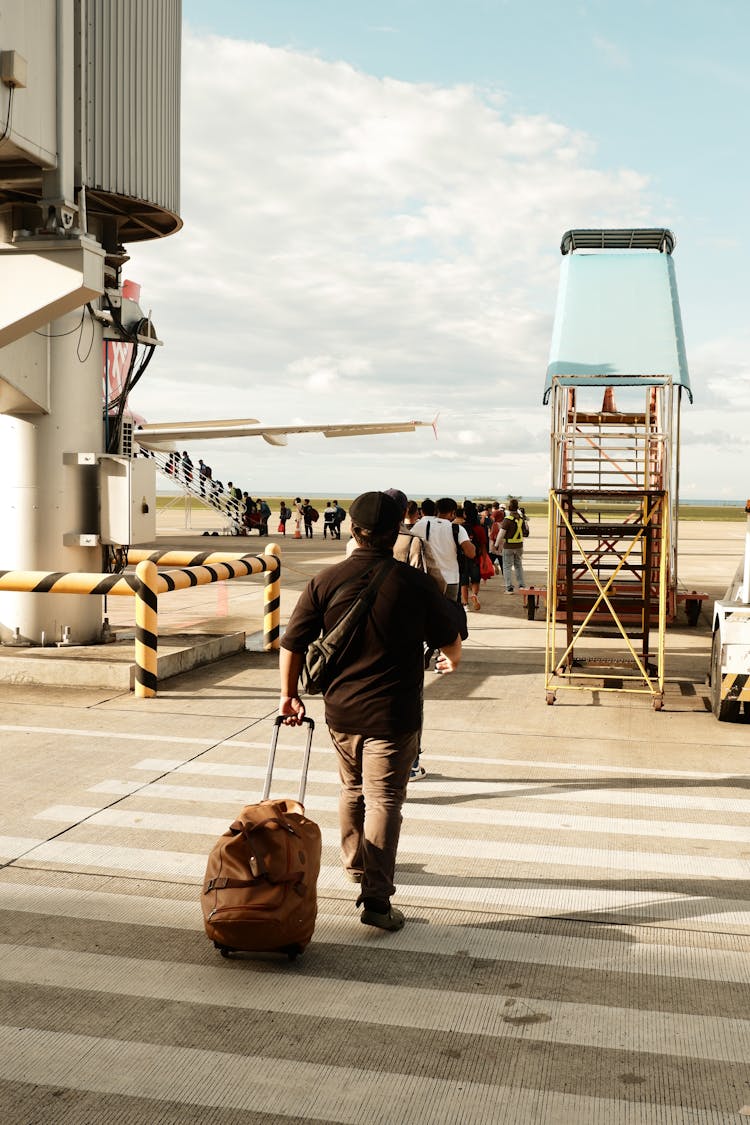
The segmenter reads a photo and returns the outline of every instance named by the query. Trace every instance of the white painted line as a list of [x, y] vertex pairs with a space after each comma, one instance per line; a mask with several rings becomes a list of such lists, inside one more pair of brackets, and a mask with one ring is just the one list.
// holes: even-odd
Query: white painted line
[[[559, 778], [552, 783], [544, 777], [531, 777], [521, 781], [505, 781], [499, 776], [496, 781], [488, 781], [486, 777], [473, 781], [468, 777], [429, 777], [419, 783], [419, 793], [444, 793], [448, 789], [457, 796], [469, 793], [499, 795], [517, 793], [545, 800], [568, 799], [569, 785], [581, 783], [571, 778]], [[174, 773], [194, 775], [200, 777], [235, 777], [239, 780], [258, 780], [265, 777], [266, 765], [260, 765], [219, 762], [206, 762], [200, 759], [187, 762], [182, 758], [144, 758], [130, 767], [150, 773]], [[328, 785], [338, 785], [338, 775], [335, 769], [311, 769], [307, 777], [310, 782]], [[299, 782], [299, 768], [278, 765], [273, 771], [274, 781]], [[623, 789], [597, 782], [595, 793], [626, 794], [631, 801], [636, 790], [630, 785]], [[711, 774], [691, 774], [688, 776], [714, 782], [719, 775]], [[663, 777], [674, 777], [678, 775], [655, 770], [644, 772]], [[722, 776], [723, 781], [744, 781], [734, 775]], [[644, 794], [647, 798], [660, 800], [659, 794]], [[537, 794], [529, 791], [535, 786], [544, 791]], [[640, 776], [640, 771], [625, 771], [636, 776]], [[559, 792], [554, 790], [550, 793], [550, 786], [559, 786]], [[447, 756], [441, 760], [449, 762], [456, 759]], [[746, 801], [747, 809], [750, 812], [750, 801]], [[585, 767], [580, 766], [581, 772], [587, 772]]]
[[[690, 796], [644, 792], [639, 787], [618, 788], [616, 784], [586, 788], [578, 781], [571, 780], [551, 782], [544, 779], [516, 782], [458, 779], [420, 781], [410, 792], [414, 801], [436, 796], [516, 797], [525, 799], [600, 804], [617, 804], [635, 808], [639, 806], [682, 809], [701, 809], [719, 812], [750, 813], [750, 800], [709, 796]], [[171, 772], [182, 775], [254, 780], [266, 778], [266, 766], [148, 758], [134, 764], [131, 768], [162, 775]], [[332, 771], [310, 771], [308, 778], [310, 783], [339, 785], [338, 773]], [[281, 767], [274, 770], [274, 782], [290, 782], [295, 788], [299, 781], [299, 770]]]
[[[191, 786], [157, 782], [151, 783], [125, 782], [115, 779], [109, 779], [88, 788], [88, 792], [118, 795], [139, 791], [139, 796], [162, 799], [171, 797], [175, 800], [244, 805], [260, 799], [260, 791], [253, 792], [249, 789]], [[408, 790], [403, 819], [439, 820], [474, 824], [478, 821], [510, 825], [526, 823], [524, 812], [471, 805], [461, 807], [431, 804], [421, 799], [421, 795], [426, 793], [426, 781], [421, 781]], [[664, 798], [641, 794], [630, 791], [623, 793], [609, 791], [599, 802], [598, 795], [584, 797], [584, 801], [636, 808], [640, 805], [658, 809], [662, 814]], [[734, 802], [719, 798], [707, 798], [702, 801], [689, 798], [682, 799], [695, 802], [687, 807], [691, 810], [727, 814], [744, 815], [746, 809], [727, 807], [750, 802]], [[652, 824], [651, 834], [670, 836], [675, 825], [674, 834], [689, 837], [690, 833], [680, 829], [680, 822], [664, 820], [660, 814], [658, 821], [628, 821], [621, 817], [615, 823]], [[580, 820], [595, 824], [598, 818], [577, 818], [561, 811], [553, 814], [527, 814], [541, 818], [538, 827], [544, 827], [542, 820], [557, 830]], [[338, 811], [338, 798], [308, 792], [304, 801], [308, 811]], [[559, 803], [579, 800], [576, 793], [565, 792], [557, 796], [524, 792], [521, 798], [552, 799]], [[719, 835], [707, 834], [706, 839], [724, 839], [721, 826], [705, 825], [706, 829], [717, 828]], [[668, 808], [681, 809], [685, 806], [669, 803]], [[259, 770], [259, 776], [265, 777], [265, 770]], [[181, 777], [192, 771], [180, 771]], [[598, 830], [581, 827], [581, 831]], [[748, 831], [744, 825], [738, 831]], [[296, 786], [289, 792], [296, 792]]]
[[[657, 769], [649, 767], [622, 766], [583, 762], [556, 761], [461, 755], [457, 753], [443, 754], [423, 749], [424, 759], [426, 763], [442, 762], [501, 769], [523, 769], [545, 771], [621, 775], [639, 777], [650, 777], [684, 779], [732, 780], [737, 778], [737, 773]], [[244, 748], [256, 748], [268, 751], [268, 743], [244, 741], [239, 739], [228, 738], [222, 745], [223, 749]], [[298, 745], [287, 747], [279, 746], [279, 752], [302, 753], [302, 748]], [[422, 741], [428, 740], [432, 732], [427, 730]], [[327, 745], [322, 747], [323, 752], [333, 750]], [[524, 737], [535, 737], [527, 732]]]
[[625, 1051], [651, 1052], [677, 1058], [744, 1064], [750, 1056], [750, 1020], [649, 1010], [646, 1018], [640, 1011], [621, 1007], [566, 1002], [514, 995], [480, 994], [305, 975], [304, 990], [295, 978], [258, 969], [249, 961], [242, 965], [246, 987], [239, 989], [236, 974], [227, 972], [222, 964], [215, 967], [6, 944], [0, 946], [0, 979], [21, 984], [161, 1000], [170, 1003], [209, 1004], [240, 1012], [244, 1010], [293, 1014], [303, 1019], [336, 1019], [350, 1022], [506, 1039]]
[[[632, 933], [624, 943], [615, 933], [610, 940], [581, 936], [564, 936], [508, 930], [503, 926], [452, 925], [442, 921], [442, 912], [426, 924], [409, 926], [388, 938], [388, 950], [449, 957], [458, 954], [473, 958], [557, 967], [569, 971], [601, 971], [733, 983], [750, 985], [750, 960], [745, 952], [713, 946], [705, 949], [638, 941]], [[0, 882], [4, 909], [54, 918], [73, 918], [199, 932], [203, 930], [202, 918], [195, 899], [188, 900], [58, 887], [6, 881]], [[327, 914], [321, 910], [318, 915], [313, 944], [369, 947], [380, 938], [356, 923], [358, 915]]]
[[[727, 857], [692, 856], [632, 850], [580, 848], [557, 845], [527, 844], [503, 840], [469, 839], [402, 834], [399, 841], [399, 856], [409, 855], [484, 860], [505, 864], [526, 864], [545, 867], [562, 866], [581, 870], [604, 869], [615, 879], [623, 873], [667, 874], [685, 878], [741, 880], [750, 878], [750, 860]], [[61, 805], [51, 807], [37, 814], [35, 819], [75, 825], [85, 820], [87, 825], [204, 836], [215, 838], [226, 832], [230, 822], [226, 819], [172, 814]], [[340, 835], [337, 829], [322, 829], [323, 843], [331, 847], [339, 847]]]
[[70, 736], [76, 738], [95, 738], [105, 743], [109, 740], [144, 742], [160, 742], [178, 744], [186, 743], [210, 749], [216, 745], [216, 740], [209, 737], [205, 738], [194, 738], [183, 736], [167, 736], [151, 734], [123, 733], [99, 729], [91, 730], [76, 728], [66, 728], [0, 724], [0, 731], [23, 733], [30, 733], [47, 734], [61, 736]]
[[[43, 1030], [0, 1026], [0, 1076], [7, 1081], [27, 1082], [30, 1073], [38, 1085], [132, 1097], [134, 1086], [141, 1098], [241, 1112], [327, 1121], [340, 1125], [362, 1125], [366, 1121], [382, 1121], [392, 1125], [414, 1125], [414, 1121], [428, 1121], [433, 1125], [486, 1125], [489, 1107], [501, 1106], [505, 1121], [540, 1120], [592, 1125], [625, 1120], [634, 1103], [587, 1097], [525, 1087], [518, 1089], [462, 1080], [458, 1081], [320, 1064], [263, 1056], [242, 1055], [132, 1041], [124, 1041]], [[640, 1101], [641, 1121], [671, 1120], [686, 1125], [716, 1125], [716, 1113]]]
[[0, 858], [4, 860], [13, 860], [44, 843], [45, 840], [30, 838], [7, 836], [0, 836]]
[[[686, 894], [671, 890], [620, 890], [588, 885], [585, 875], [572, 887], [551, 877], [541, 877], [483, 874], [467, 878], [468, 885], [423, 884], [411, 881], [409, 874], [397, 871], [398, 891], [404, 902], [443, 903], [475, 909], [554, 915], [584, 914], [610, 917], [625, 911], [631, 923], [646, 923], [668, 919], [685, 923], [692, 920], [708, 925], [709, 918], [715, 926], [750, 927], [750, 902]], [[200, 884], [206, 867], [206, 855], [88, 843], [73, 843], [62, 838], [40, 843], [27, 859], [35, 864], [46, 863], [73, 869], [145, 875]], [[322, 867], [318, 886], [322, 894], [328, 891], [340, 892], [342, 875], [339, 867]], [[0, 837], [0, 853], [4, 843]]]
[[[618, 774], [640, 777], [680, 778], [732, 781], [738, 774], [723, 772], [668, 770], [641, 767], [532, 760], [433, 753], [429, 750], [424, 753], [430, 761], [505, 768], [516, 768], [589, 773]], [[181, 735], [160, 735], [83, 729], [11, 724], [0, 724], [0, 731], [23, 733], [35, 733], [87, 738], [92, 738], [151, 743], [155, 742], [204, 746], [206, 750], [222, 747], [259, 749], [268, 752], [270, 736], [267, 741], [251, 741], [236, 739], [230, 734], [222, 738], [197, 738]], [[298, 744], [285, 746], [279, 743], [277, 753], [298, 753], [302, 750]], [[184, 758], [169, 760], [169, 768], [175, 768], [185, 762]], [[334, 753], [327, 745], [324, 751]]]

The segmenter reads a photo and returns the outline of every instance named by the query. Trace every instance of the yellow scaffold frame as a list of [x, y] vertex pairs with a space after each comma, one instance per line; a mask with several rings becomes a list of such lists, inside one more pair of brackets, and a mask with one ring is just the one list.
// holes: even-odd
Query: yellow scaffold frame
[[[548, 539], [548, 558], [549, 562], [545, 658], [545, 689], [548, 704], [553, 704], [557, 690], [592, 690], [591, 681], [609, 678], [605, 673], [593, 674], [574, 668], [573, 650], [599, 607], [605, 604], [624, 641], [639, 675], [622, 675], [618, 669], [617, 678], [626, 681], [636, 681], [645, 686], [635, 687], [608, 687], [600, 683], [596, 690], [619, 691], [651, 696], [654, 710], [662, 710], [665, 678], [665, 644], [668, 593], [667, 570], [669, 527], [668, 521], [661, 520], [662, 540], [659, 556], [659, 604], [656, 673], [650, 672], [648, 659], [640, 658], [608, 595], [632, 551], [642, 540], [647, 529], [654, 525], [656, 515], [669, 510], [667, 492], [643, 496], [643, 519], [640, 525], [634, 527], [635, 534], [616, 568], [603, 586], [555, 491], [549, 492]], [[562, 656], [558, 658], [556, 642], [558, 602], [558, 572], [560, 541], [558, 515], [571, 537], [599, 593], [583, 620], [577, 627]], [[644, 597], [650, 597], [650, 575], [644, 573]], [[606, 658], [602, 657], [601, 666], [607, 667]], [[574, 684], [573, 679], [587, 681]]]

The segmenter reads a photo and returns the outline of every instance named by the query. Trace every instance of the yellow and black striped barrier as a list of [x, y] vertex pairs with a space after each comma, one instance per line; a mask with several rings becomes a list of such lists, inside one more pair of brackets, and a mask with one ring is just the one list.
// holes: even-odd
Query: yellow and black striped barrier
[[0, 591], [36, 593], [74, 594], [108, 596], [134, 596], [136, 581], [133, 575], [73, 572], [11, 571], [0, 571]]
[[264, 603], [264, 651], [277, 651], [280, 646], [280, 598], [281, 584], [280, 579], [281, 567], [280, 563], [281, 551], [277, 544], [268, 544], [265, 550], [265, 554], [277, 558], [278, 564], [275, 570], [268, 569], [265, 576]]
[[750, 674], [733, 672], [723, 673], [721, 680], [720, 695], [721, 700], [750, 703]]
[[135, 638], [135, 696], [141, 698], [155, 697], [157, 688], [158, 624], [158, 596], [157, 591], [159, 576], [155, 563], [146, 560], [138, 563], [136, 567]]
[[[276, 651], [280, 646], [280, 548], [270, 543], [261, 557], [226, 553], [154, 552], [132, 550], [128, 551], [128, 562], [137, 564], [135, 574], [108, 574], [77, 572], [0, 571], [0, 591], [108, 596], [136, 596], [135, 678], [135, 696], [141, 698], [155, 697], [157, 686], [158, 594], [265, 572], [264, 607], [264, 651]], [[181, 567], [176, 570], [158, 571], [157, 563]]]

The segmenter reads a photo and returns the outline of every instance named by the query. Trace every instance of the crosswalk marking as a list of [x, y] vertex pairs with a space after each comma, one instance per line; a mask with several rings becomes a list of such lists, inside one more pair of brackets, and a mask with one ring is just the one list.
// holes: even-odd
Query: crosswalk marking
[[[479, 995], [397, 985], [305, 975], [304, 992], [293, 977], [266, 973], [251, 962], [243, 963], [243, 976], [253, 982], [239, 989], [234, 973], [227, 973], [223, 963], [214, 967], [13, 945], [0, 945], [0, 978], [4, 981], [194, 1004], [213, 1004], [237, 1010], [248, 1009], [292, 1014], [308, 1019], [325, 1010], [327, 1018], [409, 1028], [530, 1041], [625, 1050], [632, 1047], [632, 1019], [639, 1013], [590, 1003], [586, 1005], [511, 994]], [[723, 1017], [696, 1016], [652, 1010], [638, 1028], [638, 1050], [660, 1054], [666, 1048], [672, 1057], [743, 1064], [750, 1056], [750, 1021]]]
[[[0, 1075], [8, 1081], [25, 1082], [30, 1074], [42, 1085], [123, 1095], [133, 1095], [132, 1076], [138, 1074], [137, 1093], [141, 1098], [221, 1109], [330, 1121], [339, 1125], [364, 1125], [375, 1120], [400, 1125], [429, 1120], [434, 1125], [488, 1121], [488, 1107], [502, 1107], [506, 1121], [547, 1121], [594, 1125], [625, 1119], [643, 1125], [655, 1120], [653, 1105], [544, 1090], [409, 1075], [399, 1071], [361, 1069], [263, 1056], [243, 1055], [133, 1041], [122, 1041], [63, 1032], [0, 1026]], [[689, 1125], [717, 1125], [715, 1112], [661, 1104], [662, 1119]]]
[[[572, 886], [551, 878], [516, 875], [514, 863], [508, 863], [506, 871], [482, 872], [465, 885], [444, 885], [439, 882], [423, 883], [406, 872], [398, 872], [398, 901], [416, 903], [444, 902], [470, 909], [489, 909], [525, 913], [583, 914], [613, 917], [625, 911], [632, 922], [658, 921], [664, 917], [675, 920], [685, 927], [692, 922], [711, 923], [719, 929], [750, 929], [750, 902], [684, 893], [665, 888], [653, 890], [623, 890], [593, 885], [583, 876]], [[87, 870], [125, 872], [199, 883], [205, 871], [206, 855], [94, 843], [78, 843], [59, 838], [45, 842], [40, 841], [28, 859], [36, 864], [60, 864], [67, 868]], [[340, 867], [321, 868], [319, 884], [321, 892], [340, 894], [345, 884]], [[4, 849], [4, 841], [0, 836], [0, 855]]]
[[[724, 841], [731, 844], [750, 844], [750, 827], [736, 825], [656, 820], [630, 820], [623, 817], [589, 817], [569, 816], [562, 818], [559, 813], [502, 811], [495, 809], [472, 809], [472, 818], [480, 817], [486, 825], [501, 828], [518, 828], [550, 831], [559, 836], [561, 829], [571, 832], [589, 832], [597, 836], [642, 836], [655, 838]], [[180, 817], [173, 813], [166, 815], [166, 823], [171, 823], [173, 831], [199, 831], [210, 836], [218, 836], [225, 830], [229, 822], [228, 818], [192, 817]], [[36, 820], [81, 820], [99, 813], [99, 805], [55, 805], [36, 814]], [[164, 813], [128, 812], [143, 827], [150, 825], [158, 827], [152, 818], [164, 817]], [[430, 817], [420, 818], [414, 814], [415, 804], [409, 804], [406, 810], [405, 820], [427, 819], [433, 821], [437, 819], [433, 810]], [[314, 797], [308, 805], [308, 809], [313, 809]], [[420, 812], [425, 810], [417, 805]]]
[[[484, 859], [503, 862], [576, 867], [585, 869], [602, 868], [612, 871], [648, 871], [653, 873], [676, 874], [683, 877], [737, 880], [750, 877], [750, 861], [725, 857], [692, 857], [652, 852], [568, 847], [559, 844], [552, 846], [475, 838], [469, 839], [401, 834], [398, 854], [450, 855], [457, 858]], [[226, 831], [229, 823], [226, 819], [161, 813], [151, 813], [119, 809], [104, 809], [76, 806], [53, 806], [36, 814], [35, 819], [70, 824], [86, 820], [88, 825], [217, 837]], [[323, 843], [333, 847], [339, 846], [339, 830], [323, 828]]]
[[[686, 777], [696, 781], [733, 781], [735, 774], [713, 773], [700, 769], [654, 769], [648, 766], [607, 766], [584, 762], [552, 762], [548, 758], [539, 762], [526, 758], [500, 758], [474, 757], [464, 754], [436, 754], [430, 751], [430, 762], [445, 762], [472, 766], [476, 768], [488, 766], [494, 769], [528, 769], [542, 772], [541, 783], [544, 771], [559, 773], [615, 774], [627, 777], [674, 777], [677, 782]], [[249, 777], [254, 775], [245, 772], [247, 767], [236, 763], [202, 762], [198, 759], [194, 764], [183, 758], [143, 758], [142, 762], [134, 762], [133, 769], [157, 769], [161, 772], [192, 766], [193, 772], [238, 777]], [[268, 742], [249, 742], [234, 738], [228, 738], [222, 745], [226, 749], [254, 749], [268, 751]], [[302, 754], [300, 746], [286, 747], [279, 744], [278, 754]], [[333, 760], [333, 749], [327, 756]]]
[[105, 748], [108, 741], [183, 743], [209, 748], [215, 746], [215, 741], [210, 738], [198, 738], [182, 736], [172, 736], [103, 730], [99, 727], [95, 729], [43, 726], [0, 724], [0, 731], [16, 733], [21, 732], [36, 734], [50, 734], [73, 739], [84, 738], [97, 739]]
[[[199, 804], [225, 804], [240, 809], [260, 797], [241, 789], [227, 789], [217, 786], [179, 785], [170, 783], [121, 781], [117, 778], [109, 778], [89, 787], [88, 793], [105, 793], [111, 796], [121, 796], [138, 792], [138, 799], [153, 800], [191, 801]], [[438, 812], [435, 805], [408, 794], [403, 814], [406, 819], [466, 823], [477, 823], [478, 818], [491, 823], [496, 813], [499, 818], [505, 816], [503, 810], [490, 809], [473, 804], [458, 808], [442, 804]], [[309, 813], [338, 812], [337, 797], [310, 792], [305, 795], [305, 808]], [[629, 804], [632, 809], [643, 803], [642, 794], [632, 795], [630, 799], [615, 800], [610, 793], [605, 803]], [[701, 812], [731, 812], [737, 817], [738, 809], [715, 809], [709, 800], [698, 806]], [[566, 826], [566, 814], [561, 811], [557, 814], [559, 830]], [[571, 799], [567, 792], [558, 799], [558, 805]], [[418, 793], [423, 793], [426, 782], [420, 781], [418, 785]], [[654, 825], [660, 821], [654, 818]]]
[[[0, 837], [0, 857], [22, 857], [0, 875], [8, 945], [0, 946], [0, 986], [13, 1005], [0, 1032], [0, 1082], [17, 1083], [53, 1106], [47, 1086], [106, 1095], [123, 1120], [144, 1110], [129, 1098], [150, 1099], [148, 1119], [179, 1112], [263, 1115], [366, 1125], [377, 1119], [392, 1125], [483, 1125], [488, 1121], [551, 1121], [566, 1125], [720, 1124], [737, 1116], [750, 1046], [750, 1021], [741, 1000], [750, 985], [750, 895], [750, 802], [734, 774], [429, 754], [436, 772], [408, 792], [399, 850], [396, 903], [406, 910], [408, 926], [388, 936], [359, 925], [355, 888], [346, 881], [338, 861], [338, 778], [330, 751], [311, 774], [305, 809], [323, 826], [324, 855], [314, 944], [295, 967], [275, 957], [222, 960], [203, 934], [200, 888], [210, 844], [262, 787], [266, 743], [241, 737], [211, 740], [140, 736], [92, 769], [86, 768], [17, 824], [30, 835]], [[256, 1059], [238, 1033], [218, 1052], [211, 1028], [246, 1025], [270, 1034]], [[300, 747], [282, 747], [274, 782], [281, 795], [296, 791]], [[163, 1009], [166, 1029], [155, 1045], [143, 1022]], [[397, 1046], [408, 1037], [421, 1064], [402, 1063]], [[313, 1027], [321, 1048], [313, 1055], [296, 1032]]]
[[[489, 781], [451, 778], [438, 781], [423, 780], [418, 783], [418, 793], [425, 797], [446, 794], [453, 796], [498, 796], [513, 795], [535, 800], [550, 800], [560, 802], [623, 804], [633, 807], [637, 806], [750, 814], [750, 800], [735, 798], [702, 797], [644, 792], [642, 788], [618, 788], [615, 783], [589, 788], [571, 780], [556, 782], [530, 780], [521, 782]], [[133, 765], [133, 769], [161, 774], [173, 772], [178, 776], [203, 776], [259, 780], [265, 778], [266, 766], [244, 765], [198, 761], [182, 762], [166, 759], [145, 759]], [[311, 771], [309, 775], [309, 783], [339, 785], [339, 778], [335, 771]], [[300, 771], [280, 766], [273, 771], [275, 782], [298, 782]]]
[[[750, 960], [745, 953], [726, 948], [696, 949], [633, 938], [624, 949], [616, 936], [612, 939], [534, 933], [533, 938], [506, 928], [479, 927], [443, 922], [439, 914], [430, 916], [429, 925], [409, 926], [389, 937], [389, 950], [447, 957], [459, 954], [472, 958], [548, 966], [566, 966], [567, 971], [603, 971], [735, 983], [750, 987]], [[29, 883], [2, 882], [2, 900], [7, 910], [97, 921], [133, 923], [134, 901], [138, 908], [137, 925], [202, 932], [203, 926], [195, 895], [189, 900], [142, 895], [134, 896], [87, 889], [43, 886]], [[379, 941], [368, 929], [352, 923], [352, 916], [326, 913], [323, 906], [318, 915], [314, 943], [361, 946]]]
[[[644, 766], [612, 765], [593, 762], [579, 762], [510, 758], [474, 755], [446, 754], [428, 751], [430, 761], [452, 762], [484, 767], [558, 771], [629, 775], [638, 777], [681, 778], [713, 780], [732, 780], [736, 775], [726, 772], [670, 769], [670, 770]], [[68, 738], [95, 738], [101, 740], [172, 743], [178, 745], [204, 745], [208, 749], [220, 745], [228, 749], [241, 748], [259, 749], [267, 753], [270, 736], [261, 742], [243, 739], [228, 734], [218, 742], [213, 738], [197, 738], [180, 734], [168, 735], [95, 729], [17, 724], [0, 724], [0, 731], [12, 733], [29, 733], [52, 734]], [[279, 753], [300, 754], [301, 750], [298, 744], [280, 745]], [[176, 765], [186, 761], [184, 757], [172, 760]], [[324, 752], [333, 753], [327, 746]]]

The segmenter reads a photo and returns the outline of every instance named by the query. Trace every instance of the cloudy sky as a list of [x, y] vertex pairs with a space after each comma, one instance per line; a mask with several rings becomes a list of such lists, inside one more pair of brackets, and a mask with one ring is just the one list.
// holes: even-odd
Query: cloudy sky
[[746, 63], [750, 10], [745, 0], [580, 0], [397, 0], [211, 0], [183, 0], [182, 232], [161, 242], [132, 247], [127, 273], [142, 284], [142, 299], [165, 342], [131, 404], [151, 421], [252, 416], [270, 424], [439, 418], [437, 443], [431, 432], [345, 440], [293, 436], [284, 450], [256, 439], [206, 443], [189, 449], [254, 495], [348, 493], [395, 485], [414, 495], [544, 495], [549, 483], [549, 409], [541, 404], [557, 290], [562, 233], [574, 227], [668, 226], [677, 233], [675, 260], [695, 405], [683, 405], [682, 497], [738, 499], [750, 493], [750, 361], [745, 260], [749, 243], [747, 113], [750, 74]]

